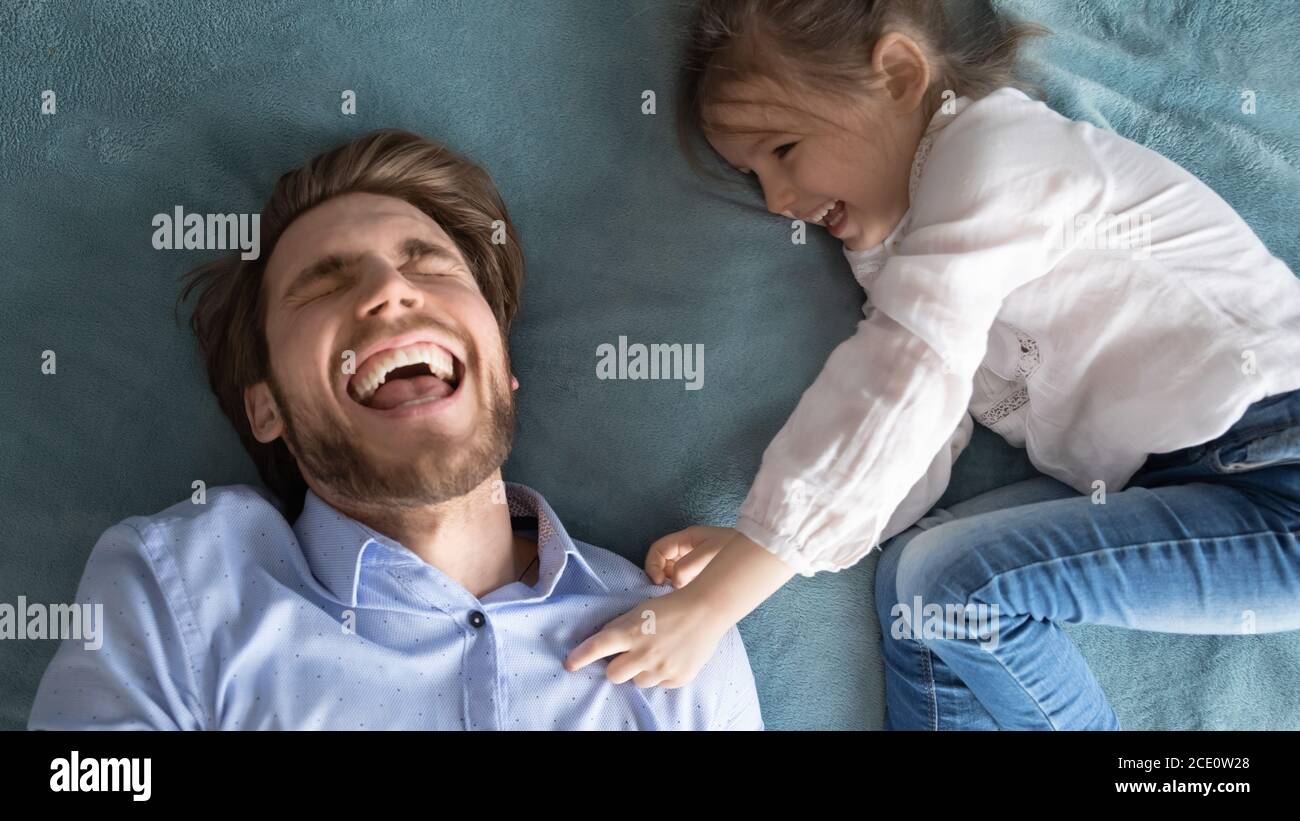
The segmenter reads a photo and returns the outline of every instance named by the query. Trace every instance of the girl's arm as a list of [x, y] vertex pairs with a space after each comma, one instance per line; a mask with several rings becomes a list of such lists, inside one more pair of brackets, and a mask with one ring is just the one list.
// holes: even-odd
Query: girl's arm
[[976, 373], [986, 353], [990, 331], [1008, 294], [1051, 271], [1084, 235], [1067, 229], [1080, 223], [1095, 224], [1109, 211], [1112, 186], [1081, 125], [1070, 121], [1019, 95], [1000, 94], [973, 104], [935, 139], [911, 209], [911, 225], [871, 286], [870, 301], [854, 335], [838, 347], [763, 456], [762, 465], [739, 514], [736, 529], [806, 575], [848, 568], [879, 544], [897, 508], [967, 413]]
[[611, 622], [573, 649], [563, 662], [566, 670], [572, 673], [605, 657], [616, 656], [606, 667], [606, 677], [616, 685], [632, 680], [638, 687], [679, 687], [689, 683], [713, 656], [722, 637], [731, 627], [795, 575], [795, 570], [763, 547], [737, 533], [688, 587], [648, 600]]
[[[745, 538], [734, 529], [697, 525], [663, 536], [651, 545], [645, 561], [645, 571], [654, 583], [660, 585], [668, 583], [679, 589], [692, 582], [723, 548], [732, 541]], [[974, 422], [970, 414], [964, 414], [961, 422], [949, 440], [935, 457], [926, 473], [913, 487], [891, 517], [880, 538], [882, 543], [909, 527], [931, 511], [949, 485], [954, 464], [971, 440]]]
[[768, 598], [796, 574], [795, 569], [779, 559], [768, 550], [736, 531], [734, 537], [682, 592], [688, 589], [696, 600], [706, 604], [718, 619], [728, 627], [737, 623]]
[[1108, 211], [1111, 186], [1082, 127], [1019, 95], [999, 94], [972, 105], [935, 140], [912, 208], [911, 227], [872, 285], [870, 302], [853, 336], [839, 345], [766, 452], [735, 527], [747, 539], [733, 552], [730, 543], [691, 585], [642, 604], [656, 628], [648, 632], [634, 611], [609, 624], [570, 655], [585, 664], [610, 655], [609, 678], [675, 686], [694, 677], [721, 635], [719, 625], [737, 613], [747, 613], [783, 583], [775, 565], [754, 554], [757, 545], [801, 575], [850, 567], [880, 542], [904, 499], [966, 416], [975, 373], [986, 353], [988, 334], [1008, 294], [1051, 270], [1072, 248], [1067, 225], [1094, 224]]

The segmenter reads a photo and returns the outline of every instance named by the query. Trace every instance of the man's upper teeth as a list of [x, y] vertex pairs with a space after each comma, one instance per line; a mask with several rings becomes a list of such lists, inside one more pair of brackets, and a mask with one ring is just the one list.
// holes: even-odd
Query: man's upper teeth
[[359, 400], [364, 401], [370, 398], [387, 379], [391, 372], [402, 367], [419, 363], [427, 364], [434, 376], [450, 381], [454, 376], [454, 365], [451, 356], [443, 349], [434, 345], [417, 343], [403, 348], [386, 351], [370, 359], [360, 371], [352, 379], [353, 390]]

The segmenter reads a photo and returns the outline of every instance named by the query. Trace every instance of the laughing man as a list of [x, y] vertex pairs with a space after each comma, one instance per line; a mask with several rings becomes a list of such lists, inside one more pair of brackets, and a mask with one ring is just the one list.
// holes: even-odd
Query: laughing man
[[746, 652], [734, 626], [699, 676], [685, 687], [646, 672], [625, 680], [616, 659], [567, 672], [562, 661], [583, 640], [639, 602], [667, 591], [619, 555], [573, 540], [540, 493], [499, 478], [513, 438], [515, 380], [509, 365], [506, 332], [519, 304], [524, 261], [505, 207], [485, 171], [444, 146], [405, 131], [376, 131], [318, 157], [280, 179], [261, 215], [263, 259], [243, 260], [236, 253], [192, 271], [182, 298], [199, 293], [192, 320], [214, 393], [275, 499], [245, 484], [213, 489], [152, 516], [128, 518], [105, 531], [88, 559], [76, 600], [105, 605], [104, 646], [91, 651], [78, 641], [64, 641], [43, 677], [29, 720], [32, 729], [390, 729], [762, 729], [762, 720]]

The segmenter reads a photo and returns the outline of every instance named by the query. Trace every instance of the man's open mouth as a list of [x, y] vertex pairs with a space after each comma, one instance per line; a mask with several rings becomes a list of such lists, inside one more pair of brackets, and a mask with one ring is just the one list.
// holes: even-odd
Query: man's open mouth
[[348, 382], [347, 390], [350, 397], [363, 406], [375, 410], [389, 410], [405, 405], [435, 401], [451, 395], [458, 387], [464, 375], [464, 366], [458, 359], [442, 347], [429, 343], [416, 343], [402, 347], [382, 351], [368, 358]]

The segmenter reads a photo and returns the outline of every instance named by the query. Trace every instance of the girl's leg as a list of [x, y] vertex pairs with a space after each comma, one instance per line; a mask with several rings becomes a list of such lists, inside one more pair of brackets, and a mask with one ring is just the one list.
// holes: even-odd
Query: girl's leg
[[999, 488], [946, 508], [935, 508], [913, 526], [885, 543], [875, 568], [875, 603], [882, 634], [882, 647], [885, 672], [885, 728], [892, 730], [957, 730], [998, 729], [994, 718], [959, 677], [923, 641], [907, 636], [896, 584], [898, 563], [906, 545], [919, 534], [953, 520], [1052, 499], [1078, 497], [1077, 492], [1055, 479], [1041, 476]]
[[[1119, 723], [1081, 655], [1057, 622], [1100, 624], [1174, 633], [1276, 632], [1300, 627], [1300, 462], [1247, 472], [1226, 469], [1213, 449], [1181, 475], [1188, 483], [1148, 487], [1133, 484], [1099, 504], [1082, 495], [955, 519], [915, 534], [897, 557], [896, 586], [900, 602], [911, 603], [912, 630], [967, 686], [1000, 726], [1008, 728], [1116, 728]], [[989, 635], [975, 635], [981, 608], [993, 629]]]
[[921, 641], [898, 634], [892, 627], [898, 623], [897, 604], [894, 582], [898, 560], [907, 541], [922, 530], [919, 525], [895, 536], [886, 546], [877, 564], [875, 598], [882, 636], [882, 652], [885, 671], [885, 710], [884, 729], [889, 730], [956, 730], [997, 729], [996, 722], [961, 679]]

